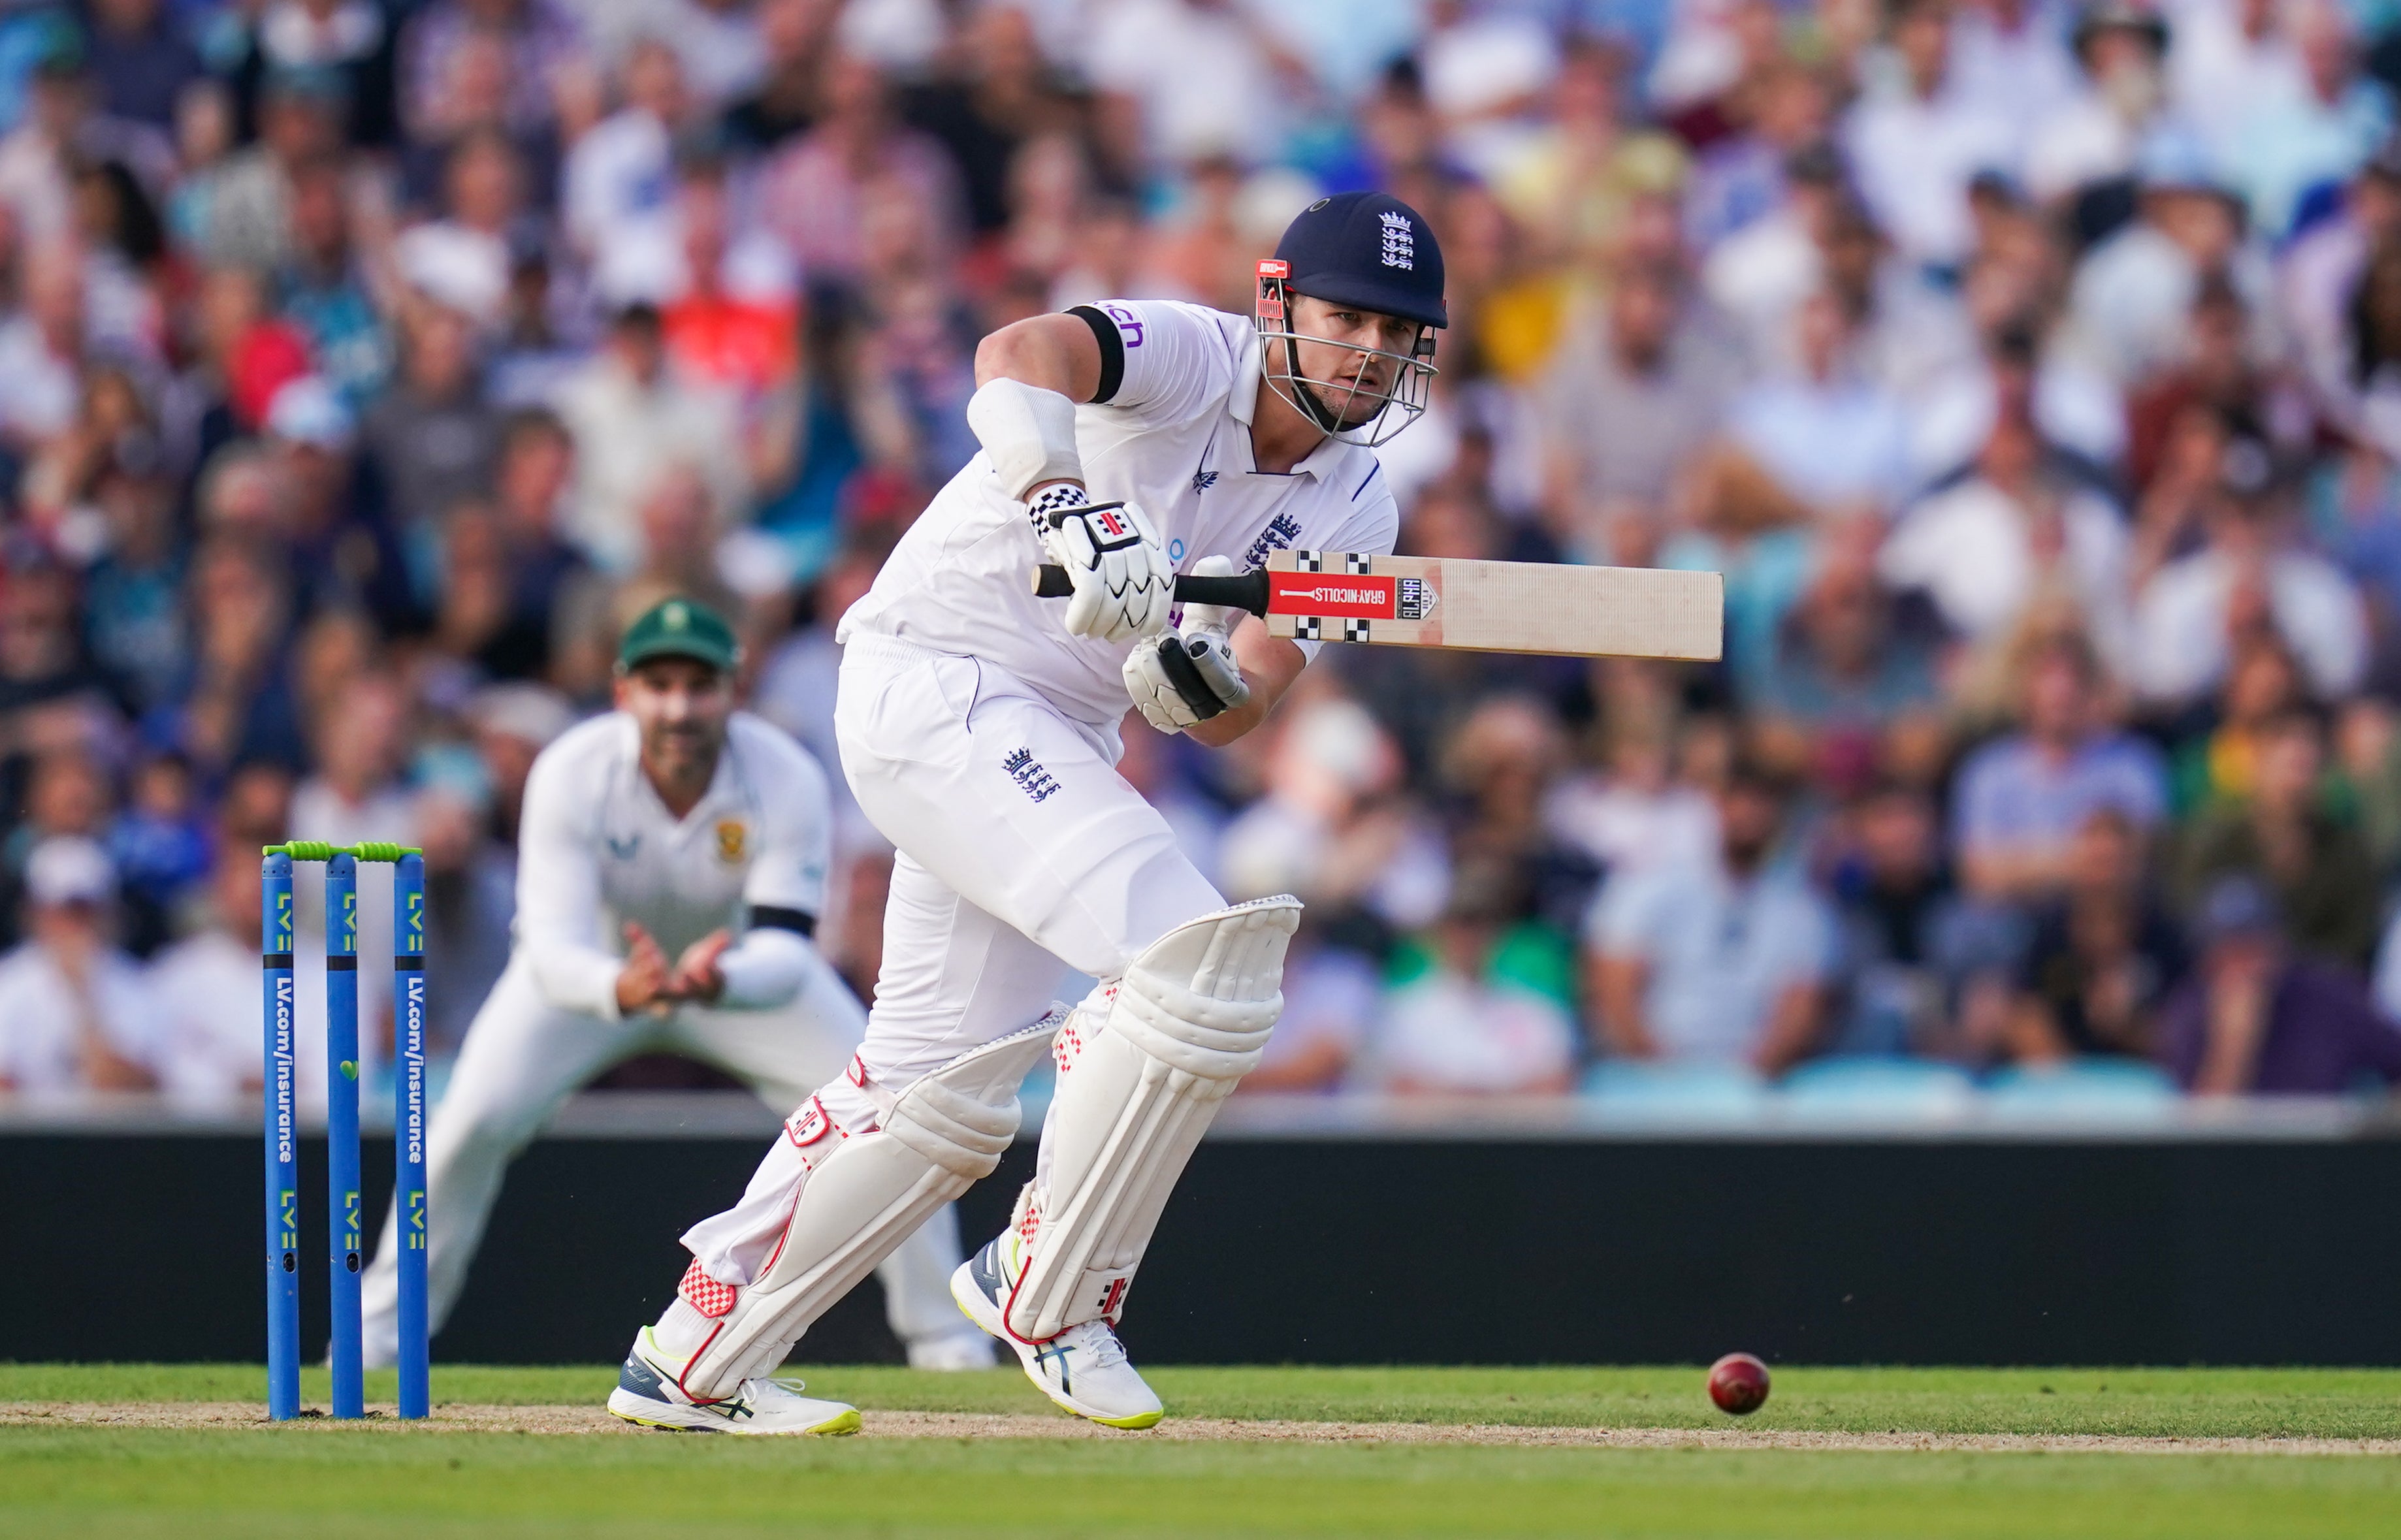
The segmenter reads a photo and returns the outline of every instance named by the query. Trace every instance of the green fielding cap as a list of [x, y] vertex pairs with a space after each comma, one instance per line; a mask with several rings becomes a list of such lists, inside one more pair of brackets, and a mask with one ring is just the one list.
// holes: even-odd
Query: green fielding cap
[[685, 598], [672, 598], [655, 605], [635, 620], [624, 635], [617, 656], [617, 667], [627, 670], [652, 659], [673, 656], [693, 659], [728, 673], [735, 667], [740, 649], [729, 623], [708, 607]]

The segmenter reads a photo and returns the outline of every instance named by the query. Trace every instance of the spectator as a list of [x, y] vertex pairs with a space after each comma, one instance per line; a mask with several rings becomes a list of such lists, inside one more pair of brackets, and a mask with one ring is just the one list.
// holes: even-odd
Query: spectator
[[1242, 7], [1204, 0], [1135, 0], [1112, 8], [1081, 43], [1083, 70], [1100, 93], [1100, 138], [1118, 158], [1118, 172], [1132, 182], [1153, 165], [1185, 165], [1214, 154], [1256, 159], [1274, 144], [1281, 119], [1274, 52], [1261, 28]]
[[2123, 178], [2133, 172], [2139, 144], [2164, 114], [2166, 91], [2162, 66], [2170, 41], [2168, 24], [2150, 10], [2119, 0], [2085, 6], [2074, 31], [2075, 52], [2082, 72], [2071, 93], [2042, 118], [2027, 120], [2032, 131], [2024, 170], [2027, 191], [2045, 204], [2058, 206], [2094, 185]]
[[526, 169], [522, 158], [504, 134], [495, 128], [475, 128], [463, 133], [446, 156], [438, 204], [442, 215], [405, 230], [393, 244], [392, 262], [399, 278], [420, 296], [458, 311], [481, 329], [493, 330], [503, 321], [512, 275], [522, 259], [540, 260], [546, 247], [541, 229], [526, 210]]
[[108, 830], [106, 846], [118, 873], [128, 913], [127, 945], [136, 956], [147, 957], [164, 942], [185, 899], [209, 876], [212, 849], [199, 791], [189, 763], [179, 755], [167, 753], [150, 756], [134, 770], [125, 809], [118, 813]]
[[2188, 1090], [2199, 1094], [2334, 1094], [2401, 1081], [2401, 1034], [2377, 1013], [2359, 980], [2339, 967], [2297, 958], [2286, 949], [2270, 896], [2254, 881], [2230, 877], [2208, 894], [2200, 908], [2200, 958], [2193, 976], [2165, 1005], [2158, 1059]]
[[298, 712], [281, 673], [293, 603], [288, 578], [262, 548], [245, 539], [226, 534], [205, 542], [194, 557], [190, 599], [194, 642], [183, 674], [149, 724], [154, 738], [185, 753], [205, 777], [213, 777], [242, 763], [259, 759], [289, 767], [301, 763]]
[[308, 72], [321, 76], [347, 106], [347, 139], [353, 145], [379, 148], [390, 144], [397, 132], [395, 103], [395, 31], [391, 12], [373, 0], [264, 0], [246, 29], [247, 50], [233, 72], [239, 99], [246, 104], [257, 102], [263, 90], [270, 100], [278, 83]]
[[2020, 1001], [2011, 1027], [2009, 1057], [2021, 1062], [2049, 1062], [2069, 1055], [2101, 1054], [2149, 1058], [2157, 1046], [2161, 1010], [2190, 967], [2182, 931], [2151, 894], [2146, 879], [2144, 833], [2124, 813], [2104, 806], [2087, 818], [2074, 838], [2064, 893], [2038, 914], [2019, 975]]
[[2069, 308], [2080, 347], [2091, 362], [2121, 386], [2132, 386], [2177, 358], [2185, 322], [2202, 285], [2213, 278], [2230, 282], [2247, 304], [2265, 299], [2270, 278], [2262, 257], [2244, 244], [2244, 208], [2239, 197], [2222, 184], [2204, 150], [2188, 137], [2163, 132], [2146, 145], [2138, 173], [2140, 195], [2136, 218], [2108, 237], [2080, 262], [2074, 282]]
[[277, 280], [281, 312], [304, 334], [318, 373], [337, 388], [355, 415], [380, 392], [393, 366], [391, 333], [352, 237], [353, 209], [347, 171], [342, 161], [331, 155], [307, 158], [292, 168], [290, 190], [291, 257]]
[[1891, 598], [1876, 583], [1872, 552], [1875, 530], [1861, 521], [1825, 542], [1819, 570], [1784, 626], [1783, 644], [1766, 658], [1764, 668], [1738, 681], [1754, 717], [1753, 746], [1790, 775], [1829, 777], [1830, 785], [1878, 768], [1925, 785], [1938, 774], [1947, 745], [1934, 652], [1923, 630], [1901, 624]]
[[1012, 222], [1010, 183], [1021, 178], [1033, 144], [1042, 144], [1082, 159], [1076, 110], [1039, 48], [1032, 18], [1016, 6], [981, 7], [965, 21], [954, 70], [903, 93], [899, 111], [909, 123], [940, 142], [959, 172], [971, 228], [979, 238], [991, 235]]
[[0, 573], [0, 752], [18, 751], [39, 739], [34, 720], [88, 704], [103, 710], [114, 707], [109, 682], [86, 656], [76, 626], [76, 589], [71, 573], [54, 563], [30, 561]]
[[2219, 109], [2219, 117], [2239, 129], [2227, 153], [2230, 166], [2260, 227], [2276, 239], [2288, 234], [2305, 196], [2315, 188], [2351, 176], [2395, 126], [2390, 89], [2361, 72], [2358, 41], [2347, 12], [2328, 0], [2298, 0], [2284, 8], [2284, 21], [2301, 74], [2302, 89], [2262, 100], [2243, 115]]
[[1330, 923], [1340, 911], [1365, 924], [1370, 933], [1417, 929], [1441, 913], [1448, 880], [1440, 837], [1400, 792], [1404, 765], [1391, 739], [1360, 706], [1337, 696], [1293, 699], [1269, 761], [1265, 795], [1245, 808], [1228, 827], [1219, 852], [1224, 883], [1229, 897], [1247, 898], [1289, 891], [1310, 902]]
[[553, 123], [557, 93], [569, 73], [587, 66], [583, 37], [571, 16], [554, 0], [434, 0], [407, 21], [401, 39], [401, 103], [404, 124], [419, 139], [446, 140], [460, 128], [455, 91], [459, 56], [490, 41], [501, 48], [505, 89], [502, 122], [512, 133], [530, 135], [544, 131]]
[[254, 145], [230, 156], [208, 172], [207, 221], [201, 236], [201, 255], [210, 265], [271, 271], [285, 264], [294, 251], [291, 217], [292, 177], [299, 166], [337, 153], [350, 101], [340, 75], [322, 69], [295, 67], [268, 76], [260, 103], [258, 139]]
[[149, 1090], [158, 1083], [158, 1029], [151, 998], [134, 961], [117, 948], [108, 933], [116, 877], [105, 854], [94, 842], [76, 836], [55, 836], [36, 846], [26, 864], [24, 942], [0, 958], [0, 1088], [39, 1094], [78, 1090], [118, 1092]]
[[1657, 866], [1706, 864], [1719, 846], [1717, 811], [1708, 794], [1691, 774], [1694, 745], [1707, 735], [1688, 731], [1683, 746], [1684, 774], [1679, 777], [1677, 729], [1660, 709], [1644, 710], [1630, 705], [1612, 713], [1601, 737], [1603, 764], [1598, 771], [1566, 776], [1545, 800], [1544, 813], [1552, 829], [1589, 855], [1612, 877]]
[[1785, 791], [1777, 779], [1739, 761], [1718, 797], [1721, 846], [1706, 862], [1665, 864], [1612, 883], [1594, 908], [1586, 931], [1588, 993], [1596, 1007], [1598, 1046], [1614, 1056], [1743, 1063], [1772, 1076], [1820, 1047], [1833, 944], [1832, 915], [1799, 876], [1773, 863], [1784, 818]]
[[1734, 373], [1726, 346], [1710, 334], [1671, 275], [1640, 269], [1621, 274], [1611, 292], [1604, 322], [1592, 337], [1570, 337], [1543, 384], [1546, 497], [1552, 529], [1564, 546], [1598, 558], [1612, 548], [1604, 527], [1609, 509], [1620, 500], [1653, 508], [1664, 506], [1680, 468], [1714, 432]]
[[1969, 756], [1957, 776], [1953, 832], [1967, 889], [1981, 899], [2000, 903], [2036, 899], [2061, 891], [2070, 872], [2074, 834], [2096, 810], [2112, 808], [2147, 833], [2165, 813], [2165, 777], [2159, 755], [2145, 743], [2107, 726], [2100, 720], [2097, 663], [2088, 644], [2071, 636], [2042, 641], [2024, 664], [2020, 731], [1984, 745]]
[[2133, 681], [2142, 693], [2166, 707], [2187, 706], [2217, 684], [2235, 652], [2246, 642], [2273, 635], [2293, 650], [2314, 694], [2334, 698], [2355, 688], [2367, 663], [2366, 615], [2359, 596], [2339, 569], [2298, 544], [2291, 526], [2291, 486], [2262, 444], [2246, 438], [2230, 444], [2223, 461], [2219, 488], [2207, 512], [2207, 546], [2163, 566], [2138, 595], [2133, 616]]
[[1821, 513], [1886, 512], [1907, 492], [1911, 477], [1906, 421], [1899, 401], [1859, 373], [1851, 354], [1853, 325], [1834, 294], [1822, 291], [1803, 302], [1793, 320], [1798, 369], [1791, 377], [1755, 384], [1736, 397], [1729, 407], [1728, 432], [1731, 441], [1757, 461], [1786, 493]]
[[115, 469], [102, 473], [93, 492], [107, 530], [105, 552], [88, 572], [84, 587], [85, 638], [92, 661], [118, 683], [137, 710], [147, 710], [164, 698], [182, 665], [188, 619], [183, 600], [186, 557], [177, 538], [174, 487], [166, 476]]
[[1401, 1094], [1457, 1093], [1517, 1094], [1563, 1092], [1571, 1085], [1576, 1046], [1573, 1017], [1553, 981], [1530, 980], [1513, 964], [1517, 919], [1527, 900], [1508, 864], [1473, 858], [1459, 868], [1442, 915], [1404, 964], [1404, 977], [1392, 991], [1370, 1041], [1368, 1081]]
[[16, 306], [0, 324], [0, 447], [26, 458], [72, 427], [81, 397], [80, 379], [86, 351], [84, 282], [77, 252], [71, 245], [60, 244], [38, 249], [25, 257]]
[[514, 852], [525, 786], [535, 756], [576, 722], [572, 708], [557, 692], [537, 684], [507, 683], [484, 688], [470, 702], [468, 716], [489, 785], [491, 799], [489, 813], [492, 832], [501, 846]]
[[500, 415], [482, 399], [471, 318], [448, 306], [419, 296], [406, 306], [399, 378], [368, 409], [359, 430], [367, 462], [386, 491], [391, 516], [404, 529], [432, 532], [450, 507], [490, 492], [501, 430]]
[[649, 488], [639, 508], [643, 557], [628, 583], [645, 597], [628, 603], [655, 602], [657, 598], [677, 593], [692, 595], [725, 613], [738, 610], [739, 599], [727, 584], [720, 542], [722, 533], [714, 517], [706, 483], [698, 468], [685, 462], [670, 465]]
[[899, 122], [881, 74], [866, 60], [838, 54], [826, 67], [825, 114], [816, 126], [777, 155], [764, 170], [761, 195], [765, 223], [816, 280], [858, 282], [873, 277], [866, 260], [868, 204], [874, 188], [888, 187], [923, 214], [930, 256], [938, 257], [955, 245], [964, 215], [957, 172], [940, 142]]
[[98, 105], [103, 113], [165, 131], [172, 127], [177, 104], [186, 87], [204, 74], [202, 62], [162, 0], [90, 0], [87, 28], [88, 57]]
[[1884, 89], [1869, 92], [1852, 109], [1844, 132], [1863, 197], [1909, 260], [1940, 268], [1956, 264], [1968, 254], [1971, 234], [1965, 193], [1977, 172], [2013, 167], [2016, 151], [2009, 121], [1952, 85], [1949, 9], [1939, 0], [1907, 0], [1891, 12], [1890, 43], [1900, 69]]
[[748, 509], [748, 488], [732, 401], [727, 394], [688, 385], [669, 368], [660, 313], [654, 306], [637, 304], [619, 311], [600, 356], [562, 388], [556, 408], [573, 438], [577, 476], [567, 529], [569, 537], [597, 567], [621, 574], [632, 571], [642, 558], [640, 503], [668, 468], [679, 463], [703, 468], [719, 521], [730, 526]]
[[1884, 579], [1898, 589], [1922, 591], [1951, 631], [1975, 643], [2009, 636], [2037, 597], [2053, 593], [2068, 602], [2107, 655], [2123, 657], [2128, 598], [2128, 540], [2120, 516], [2099, 493], [2046, 463], [2046, 448], [2035, 425], [2012, 415], [1997, 421], [1968, 475], [1918, 502], [1898, 522], [1877, 562]]
[[1886, 779], [1869, 791], [1850, 813], [1852, 851], [1836, 868], [1833, 886], [1838, 903], [1840, 1011], [1830, 1048], [1841, 1053], [1973, 1056], [2006, 1025], [2009, 999], [2005, 966], [2012, 945], [2008, 926], [1961, 898], [1941, 857], [1939, 821], [1926, 792], [1904, 782]]
[[686, 124], [690, 108], [680, 60], [669, 43], [647, 36], [634, 46], [619, 69], [624, 106], [574, 141], [562, 172], [561, 201], [564, 231], [578, 252], [605, 274], [611, 254], [643, 259], [672, 247], [673, 144]]
[[[839, 15], [838, 8], [820, 0], [761, 0], [757, 8], [761, 62], [761, 77], [751, 94], [734, 103], [724, 115], [723, 127], [729, 144], [748, 153], [775, 151], [810, 128], [822, 111], [822, 66], [830, 54], [830, 33]], [[1014, 14], [1013, 7], [986, 7], [986, 13]]]
[[494, 532], [505, 582], [505, 614], [488, 645], [485, 665], [497, 678], [546, 678], [553, 663], [557, 618], [575, 604], [577, 594], [597, 582], [587, 561], [561, 534], [574, 475], [574, 442], [562, 423], [553, 413], [539, 407], [524, 409], [502, 420], [493, 496]]
[[2373, 360], [2354, 353], [2353, 326], [2354, 301], [2371, 253], [2401, 235], [2401, 134], [2385, 140], [2347, 186], [2339, 213], [2298, 232], [2280, 262], [2275, 309], [2291, 331], [2299, 366], [2321, 407], [2333, 410], [2347, 425], [2358, 422], [2353, 377], [2355, 362], [2367, 364], [2360, 379], [2374, 372]]
[[1443, 788], [1450, 795], [1450, 846], [1455, 862], [1481, 859], [1496, 864], [1527, 908], [1523, 917], [1549, 928], [1557, 955], [1557, 988], [1564, 997], [1571, 995], [1571, 938], [1589, 904], [1602, 872], [1597, 860], [1575, 843], [1562, 838], [1544, 812], [1549, 792], [1565, 766], [1565, 738], [1552, 712], [1537, 698], [1503, 695], [1480, 704], [1449, 736], [1437, 769]]
[[[197, 927], [154, 957], [146, 979], [158, 1011], [165, 1069], [162, 1089], [185, 1105], [230, 1109], [260, 1087], [263, 1071], [259, 1017], [256, 1001], [261, 907], [256, 842], [228, 843], [210, 868]], [[322, 1038], [303, 1035], [298, 1047], [299, 1095], [304, 1105], [322, 1106], [324, 1094]]]
[[2318, 720], [2304, 708], [2287, 708], [2257, 728], [2251, 791], [2245, 799], [2206, 806], [2185, 832], [2177, 864], [2179, 896], [2194, 907], [2230, 877], [2247, 877], [2271, 897], [2292, 946], [2314, 958], [2365, 971], [2376, 942], [2381, 895], [2373, 860], [2355, 830], [2328, 812], [2324, 803], [2325, 740]]
[[2306, 703], [2306, 692], [2298, 667], [2288, 650], [2271, 636], [2248, 642], [2236, 655], [2219, 695], [2216, 725], [2205, 734], [2188, 736], [2177, 749], [2174, 768], [2174, 804], [2178, 814], [2188, 816], [2220, 803], [2248, 800], [2256, 789], [2260, 754], [2268, 726]]

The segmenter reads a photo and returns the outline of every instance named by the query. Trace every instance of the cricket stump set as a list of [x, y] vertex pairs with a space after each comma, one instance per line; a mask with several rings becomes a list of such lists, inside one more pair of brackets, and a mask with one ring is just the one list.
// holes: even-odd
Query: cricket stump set
[[364, 1267], [359, 1123], [357, 867], [362, 862], [394, 866], [394, 1203], [399, 1206], [398, 1405], [402, 1419], [424, 1418], [430, 1408], [427, 1298], [426, 1093], [423, 860], [419, 850], [381, 842], [347, 846], [295, 841], [263, 848], [261, 957], [263, 966], [265, 1217], [269, 1417], [280, 1422], [299, 1416], [299, 1219], [296, 1000], [294, 961], [294, 874], [295, 863], [322, 862], [325, 867], [327, 1090], [327, 1203], [331, 1300], [332, 1414], [342, 1419], [364, 1418], [361, 1276]]

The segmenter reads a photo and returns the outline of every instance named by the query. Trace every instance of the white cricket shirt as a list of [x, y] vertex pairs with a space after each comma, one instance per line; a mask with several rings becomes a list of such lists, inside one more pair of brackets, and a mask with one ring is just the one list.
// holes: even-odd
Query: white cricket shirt
[[826, 774], [814, 758], [778, 729], [746, 712], [734, 712], [711, 785], [698, 803], [679, 820], [669, 812], [638, 764], [638, 726], [627, 713], [612, 712], [577, 725], [542, 751], [530, 771], [522, 816], [514, 936], [552, 1004], [614, 1019], [625, 921], [641, 924], [673, 962], [687, 945], [723, 926], [743, 938], [721, 959], [728, 983], [722, 1005], [765, 1004], [791, 993], [789, 956], [744, 956], [806, 945], [790, 930], [743, 931], [752, 909], [773, 907], [816, 916], [821, 912], [829, 856], [829, 791]]
[[[1121, 375], [1105, 400], [1077, 408], [1077, 439], [1092, 501], [1133, 502], [1150, 516], [1179, 573], [1211, 554], [1228, 557], [1239, 570], [1258, 566], [1271, 551], [1291, 547], [1389, 554], [1397, 536], [1398, 510], [1373, 452], [1329, 437], [1288, 474], [1261, 473], [1253, 459], [1250, 427], [1261, 382], [1258, 341], [1252, 320], [1182, 302], [1111, 300], [1093, 307], [1114, 323], [1122, 349]], [[863, 632], [894, 637], [929, 650], [987, 660], [1013, 674], [1074, 720], [1110, 729], [1131, 706], [1120, 670], [1132, 643], [1068, 636], [1061, 623], [1068, 599], [1038, 599], [1030, 592], [1033, 571], [1045, 557], [1027, 515], [1001, 489], [987, 455], [980, 451], [937, 496], [897, 547], [869, 593], [843, 617], [838, 640]]]

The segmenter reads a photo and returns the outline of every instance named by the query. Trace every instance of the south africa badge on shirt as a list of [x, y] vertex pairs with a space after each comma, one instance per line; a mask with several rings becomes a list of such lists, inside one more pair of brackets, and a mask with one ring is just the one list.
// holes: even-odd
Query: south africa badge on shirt
[[714, 830], [720, 859], [729, 863], [737, 862], [745, 859], [747, 852], [747, 825], [737, 818], [718, 820]]

